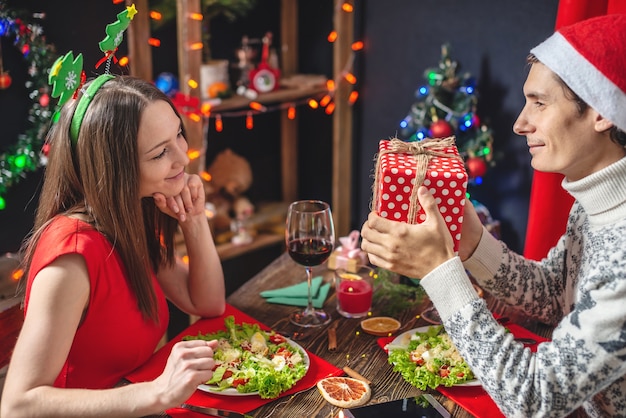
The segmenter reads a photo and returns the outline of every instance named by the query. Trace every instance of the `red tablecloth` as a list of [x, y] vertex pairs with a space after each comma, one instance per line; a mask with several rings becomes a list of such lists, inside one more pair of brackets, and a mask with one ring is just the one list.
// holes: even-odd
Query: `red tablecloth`
[[[196, 335], [200, 332], [209, 333], [224, 329], [224, 318], [233, 314], [236, 323], [257, 323], [263, 330], [270, 330], [267, 326], [259, 322], [230, 305], [227, 305], [225, 313], [219, 317], [199, 320], [186, 329], [155, 353], [149, 361], [126, 377], [130, 381], [135, 383], [152, 380], [160, 375], [165, 366], [169, 354], [173, 345], [187, 335]], [[186, 402], [190, 404], [232, 410], [242, 413], [246, 413], [274, 400], [272, 399], [263, 399], [256, 395], [234, 397], [207, 393], [197, 389], [192, 396]], [[279, 398], [290, 395], [303, 390], [311, 388], [323, 377], [344, 375], [343, 371], [312, 353], [308, 352], [310, 360], [310, 367], [305, 376], [291, 389], [281, 394]], [[176, 408], [166, 412], [172, 416], [200, 416], [200, 415]]]
[[[473, 415], [478, 418], [493, 418], [504, 417], [495, 403], [487, 393], [481, 386], [458, 386], [448, 387], [440, 386], [436, 389]], [[541, 337], [518, 325], [508, 322], [505, 326], [509, 329], [514, 336], [518, 338], [532, 338], [538, 341], [538, 343], [548, 341], [548, 339]], [[396, 337], [386, 337], [377, 339], [379, 346], [384, 349], [386, 345], [392, 341]], [[528, 347], [535, 353], [537, 345], [529, 345]]]

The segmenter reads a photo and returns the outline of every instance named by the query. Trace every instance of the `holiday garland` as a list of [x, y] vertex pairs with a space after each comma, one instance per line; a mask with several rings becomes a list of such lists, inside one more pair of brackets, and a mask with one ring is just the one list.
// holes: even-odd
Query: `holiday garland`
[[32, 103], [28, 113], [26, 130], [18, 135], [17, 142], [9, 147], [6, 152], [0, 155], [0, 210], [4, 209], [6, 205], [5, 196], [9, 188], [19, 182], [28, 172], [32, 172], [46, 164], [46, 158], [42, 150], [45, 134], [49, 126], [51, 115], [48, 79], [48, 71], [56, 59], [56, 54], [53, 46], [46, 43], [42, 27], [37, 24], [28, 22], [20, 13], [10, 10], [0, 3], [0, 37], [5, 37], [11, 39], [14, 45], [21, 53], [28, 65], [28, 76], [25, 85], [28, 91], [28, 96]]

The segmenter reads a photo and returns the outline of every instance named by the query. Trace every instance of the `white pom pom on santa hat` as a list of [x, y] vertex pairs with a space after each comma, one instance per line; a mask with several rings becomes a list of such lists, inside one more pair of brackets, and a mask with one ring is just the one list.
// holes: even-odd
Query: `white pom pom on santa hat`
[[530, 51], [542, 63], [555, 73], [583, 100], [604, 117], [611, 121], [621, 130], [626, 131], [626, 14], [610, 14], [585, 20], [562, 28]]

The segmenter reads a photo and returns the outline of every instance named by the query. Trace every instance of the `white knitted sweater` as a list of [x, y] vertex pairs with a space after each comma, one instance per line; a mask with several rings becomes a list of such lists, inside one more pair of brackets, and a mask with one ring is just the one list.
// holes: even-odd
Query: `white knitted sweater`
[[[485, 231], [475, 253], [463, 265], [458, 257], [451, 259], [422, 279], [421, 283], [441, 315], [446, 329], [483, 386], [507, 417], [565, 416], [582, 405], [591, 417], [626, 417], [626, 157], [610, 166], [581, 180], [574, 182], [563, 181], [563, 187], [576, 198], [569, 215], [566, 232], [542, 262], [527, 260], [511, 251]], [[484, 301], [478, 298], [465, 272], [466, 267], [482, 287], [498, 298], [522, 310], [528, 315], [547, 323], [556, 325], [551, 342], [540, 344], [536, 354], [513, 341], [513, 337], [494, 320]]]

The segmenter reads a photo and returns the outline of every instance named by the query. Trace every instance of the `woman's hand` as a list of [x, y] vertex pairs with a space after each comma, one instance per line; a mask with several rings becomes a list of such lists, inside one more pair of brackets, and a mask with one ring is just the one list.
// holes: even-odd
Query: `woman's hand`
[[218, 340], [207, 341], [203, 340], [191, 340], [176, 343], [173, 347], [168, 359], [163, 373], [157, 378], [153, 382], [165, 409], [178, 406], [189, 398], [197, 388], [197, 386], [206, 382], [212, 377], [215, 364], [213, 357], [215, 348]]
[[422, 278], [431, 271], [454, 256], [453, 241], [434, 199], [426, 187], [421, 186], [418, 191], [419, 202], [426, 215], [425, 221], [419, 224], [411, 224], [389, 220], [381, 217], [372, 211], [362, 228], [361, 234], [363, 238], [361, 248], [367, 253], [371, 263], [385, 269], [413, 278]]
[[162, 212], [179, 220], [179, 222], [185, 222], [187, 217], [201, 214], [204, 217], [205, 206], [205, 201], [204, 188], [201, 180], [199, 176], [185, 173], [185, 184], [179, 195], [168, 197], [160, 193], [156, 193], [152, 196], [156, 205]]

